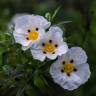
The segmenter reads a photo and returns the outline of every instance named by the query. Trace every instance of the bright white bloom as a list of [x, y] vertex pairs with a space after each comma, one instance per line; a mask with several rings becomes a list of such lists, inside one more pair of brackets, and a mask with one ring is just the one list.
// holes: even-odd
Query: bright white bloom
[[58, 59], [55, 63], [51, 65], [50, 69], [50, 73], [54, 81], [58, 84], [65, 89], [70, 90], [70, 91], [75, 89], [79, 87], [82, 83], [83, 84], [89, 79], [90, 75], [90, 71], [89, 66], [86, 62], [87, 62], [87, 56], [83, 49], [79, 47], [73, 47], [64, 55], [63, 55], [60, 57]]
[[42, 38], [45, 33], [45, 29], [46, 29], [50, 26], [50, 22], [47, 21], [44, 17], [37, 15], [19, 15], [21, 16], [17, 15], [19, 16], [15, 16], [12, 21], [13, 25], [14, 23], [14, 29], [15, 27], [13, 34], [16, 42], [22, 45], [23, 50], [25, 50], [29, 48], [31, 46], [37, 42]]
[[39, 60], [44, 61], [44, 60], [46, 57], [50, 59], [54, 59], [58, 56], [62, 56], [61, 55], [66, 53], [68, 49], [68, 47], [66, 43], [64, 42], [63, 41], [63, 32], [59, 27], [55, 26], [54, 27], [50, 27], [49, 31], [45, 34], [43, 38], [39, 43], [34, 49], [31, 49], [32, 54], [34, 59], [38, 59]]

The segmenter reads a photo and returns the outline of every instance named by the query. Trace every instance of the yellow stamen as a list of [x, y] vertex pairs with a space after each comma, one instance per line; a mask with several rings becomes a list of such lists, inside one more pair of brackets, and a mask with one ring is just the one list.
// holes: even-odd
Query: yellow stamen
[[29, 33], [28, 38], [30, 40], [37, 40], [39, 35], [38, 33], [39, 32], [33, 31]]
[[69, 63], [70, 64], [65, 64], [63, 65], [64, 71], [65, 72], [68, 74], [72, 73], [74, 70], [74, 65]]
[[53, 53], [55, 51], [56, 47], [55, 48], [54, 44], [50, 43], [46, 43], [43, 49], [44, 52], [49, 53]]

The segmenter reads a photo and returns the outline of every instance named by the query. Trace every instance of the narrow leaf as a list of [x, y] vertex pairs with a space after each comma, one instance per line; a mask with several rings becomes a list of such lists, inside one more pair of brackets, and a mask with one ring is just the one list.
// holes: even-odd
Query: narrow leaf
[[61, 7], [59, 6], [54, 12], [52, 16], [52, 20], [55, 18]]

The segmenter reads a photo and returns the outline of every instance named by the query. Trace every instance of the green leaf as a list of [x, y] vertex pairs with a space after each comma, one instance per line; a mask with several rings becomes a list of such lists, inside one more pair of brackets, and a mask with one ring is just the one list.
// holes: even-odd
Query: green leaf
[[58, 23], [55, 25], [60, 25], [68, 23], [71, 23], [73, 21], [62, 21]]
[[46, 17], [48, 21], [51, 21], [51, 14], [49, 12], [45, 14], [45, 18]]
[[42, 76], [37, 72], [36, 71], [34, 78], [34, 85], [38, 88], [43, 92], [46, 92], [46, 87], [47, 89], [45, 82], [43, 77], [42, 79]]
[[23, 93], [26, 87], [26, 86], [22, 87], [19, 88], [17, 93], [16, 96], [22, 96]]
[[52, 16], [52, 20], [55, 18], [61, 7], [59, 6], [54, 12]]
[[38, 91], [36, 89], [35, 91], [35, 87], [34, 89], [31, 85], [27, 85], [25, 91], [25, 93], [29, 96], [39, 96], [40, 95]]
[[96, 17], [93, 17], [92, 19], [90, 28], [92, 32], [92, 34], [96, 36]]
[[3, 68], [3, 73], [4, 71], [6, 75], [10, 76], [11, 74], [12, 72], [13, 74], [13, 70], [12, 67], [8, 65], [5, 65], [1, 68]]

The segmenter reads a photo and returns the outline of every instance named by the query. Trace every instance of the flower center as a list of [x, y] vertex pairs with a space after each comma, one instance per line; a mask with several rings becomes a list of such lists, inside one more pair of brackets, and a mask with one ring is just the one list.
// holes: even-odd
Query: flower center
[[30, 32], [28, 36], [28, 40], [37, 40], [39, 35], [38, 32], [34, 31]]
[[43, 49], [43, 51], [47, 53], [48, 52], [49, 53], [53, 53], [55, 51], [56, 47], [55, 48], [54, 44], [50, 43], [46, 43]]
[[74, 71], [74, 65], [72, 64], [64, 64], [63, 69], [64, 69], [64, 73], [65, 71], [68, 75], [69, 74]]

